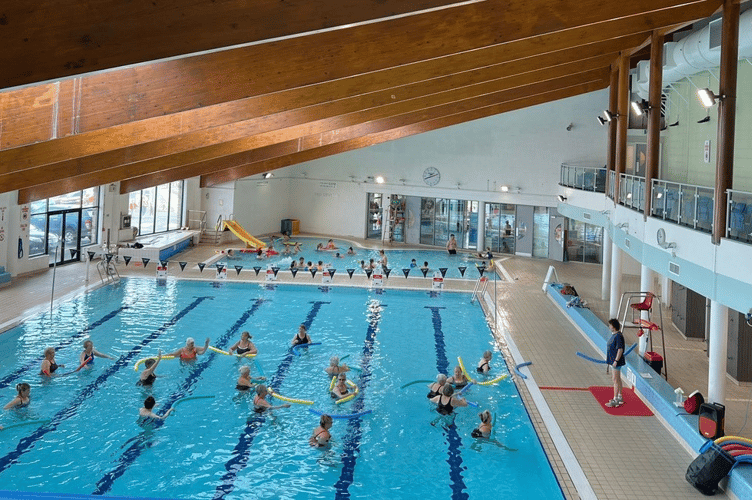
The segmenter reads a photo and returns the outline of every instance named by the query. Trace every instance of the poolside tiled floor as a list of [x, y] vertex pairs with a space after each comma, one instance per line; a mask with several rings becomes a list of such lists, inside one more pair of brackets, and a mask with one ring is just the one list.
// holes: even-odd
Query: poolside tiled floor
[[[606, 414], [588, 391], [542, 390], [543, 396], [597, 497], [601, 499], [673, 499], [704, 498], [684, 480], [685, 471], [692, 458], [656, 417], [619, 417]], [[574, 326], [540, 289], [549, 265], [554, 264], [561, 279], [573, 284], [598, 316], [605, 320], [608, 308], [600, 299], [601, 266], [512, 257], [499, 260], [513, 278], [513, 282], [497, 281], [487, 289], [497, 306], [500, 320], [496, 330], [512, 338], [523, 358], [534, 363], [527, 368], [539, 386], [586, 388], [593, 385], [609, 386], [610, 380], [603, 367], [583, 360], [574, 354], [577, 350], [595, 357], [600, 357]], [[670, 325], [670, 315], [664, 312], [670, 384], [682, 386], [687, 393], [694, 389], [707, 390], [707, 360], [702, 342], [684, 340]], [[16, 319], [50, 307], [52, 270], [13, 279], [13, 285], [0, 291], [0, 324], [5, 328]], [[726, 421], [727, 433], [752, 437], [752, 423], [742, 430], [751, 390], [729, 382]], [[86, 264], [78, 263], [57, 268], [55, 280], [55, 298], [60, 299], [83, 291]], [[195, 263], [215, 254], [214, 246], [197, 246], [181, 254], [179, 259]], [[202, 274], [190, 263], [182, 273], [177, 265], [170, 267], [170, 275], [201, 279], [212, 279], [214, 269], [205, 269]], [[387, 282], [386, 287], [414, 287], [427, 289], [431, 287], [431, 279], [406, 279], [393, 276]], [[125, 266], [121, 263], [118, 267], [122, 275], [154, 277], [155, 267]], [[344, 273], [335, 275], [334, 284], [367, 285], [365, 277], [355, 275], [351, 280]], [[237, 277], [232, 269], [227, 280], [264, 281], [263, 273], [243, 272]], [[567, 498], [579, 498], [566, 472], [559, 478]], [[472, 289], [473, 281], [446, 281], [446, 289]], [[297, 277], [295, 281], [320, 283], [319, 274], [313, 279], [306, 273]], [[89, 286], [97, 286], [100, 277], [91, 265]], [[562, 459], [554, 452], [549, 456], [555, 468], [562, 469]], [[639, 277], [627, 277], [628, 288], [635, 289]], [[627, 344], [635, 342], [635, 332], [625, 331]], [[551, 437], [542, 435], [544, 447], [551, 448]], [[531, 414], [534, 422], [539, 425], [541, 418], [534, 410]], [[280, 282], [293, 280], [289, 274], [280, 274]], [[523, 397], [527, 403], [531, 399], [523, 388]]]

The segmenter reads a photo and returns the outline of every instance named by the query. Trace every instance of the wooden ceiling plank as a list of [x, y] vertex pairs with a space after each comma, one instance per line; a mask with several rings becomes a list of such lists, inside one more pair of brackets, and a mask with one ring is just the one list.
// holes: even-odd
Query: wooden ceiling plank
[[[232, 136], [213, 130], [210, 135], [202, 131], [200, 137], [190, 140], [186, 137], [166, 140], [169, 144], [149, 144], [145, 159], [133, 150], [121, 150], [62, 163], [0, 174], [0, 184], [19, 187], [24, 183], [42, 184], [57, 178], [94, 173], [101, 169], [123, 166], [124, 178], [167, 168], [171, 165], [199, 161], [232, 154], [319, 133], [339, 133], [338, 129], [360, 123], [377, 120], [395, 115], [400, 115], [457, 101], [471, 102], [472, 98], [481, 95], [495, 94], [507, 89], [524, 87], [533, 83], [532, 88], [559, 77], [596, 68], [604, 67], [610, 57], [602, 56], [587, 60], [469, 86], [454, 88], [450, 91], [389, 105], [341, 115], [335, 113], [332, 117], [313, 121], [302, 121], [298, 124], [266, 131], [254, 131], [255, 123], [247, 129], [235, 129]], [[186, 146], [180, 151], [175, 151], [173, 142]]]
[[246, 0], [203, 1], [163, 0], [98, 1], [95, 8], [89, 3], [64, 0], [41, 0], [33, 2], [4, 2], [1, 20], [4, 51], [0, 51], [0, 67], [5, 68], [0, 77], [0, 89], [9, 87], [191, 53], [288, 36], [450, 5], [454, 0], [310, 0], [304, 2], [281, 2], [277, 0], [254, 0], [250, 9]]

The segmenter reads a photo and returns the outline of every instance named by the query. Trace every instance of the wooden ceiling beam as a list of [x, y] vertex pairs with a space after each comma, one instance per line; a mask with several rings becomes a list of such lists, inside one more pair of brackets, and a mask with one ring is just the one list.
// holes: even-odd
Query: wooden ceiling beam
[[98, 1], [94, 4], [61, 0], [38, 0], [34, 2], [5, 2], [0, 15], [3, 49], [0, 53], [0, 89], [111, 68], [252, 42], [256, 42], [375, 20], [387, 17], [451, 5], [455, 0], [313, 0], [302, 2], [281, 2], [277, 0], [255, 0], [250, 4], [244, 0], [203, 1], [163, 0]]
[[[103, 170], [118, 170], [120, 180], [173, 168], [184, 164], [210, 160], [217, 157], [226, 156], [318, 134], [337, 134], [344, 128], [385, 118], [417, 112], [456, 102], [471, 103], [476, 96], [496, 95], [509, 89], [531, 87], [558, 81], [571, 75], [586, 75], [591, 70], [605, 67], [612, 56], [607, 55], [513, 76], [455, 88], [450, 84], [450, 90], [393, 104], [342, 114], [338, 111], [328, 117], [304, 116], [298, 123], [290, 124], [283, 121], [275, 122], [272, 130], [259, 130], [255, 123], [226, 133], [212, 130], [210, 134], [200, 132], [198, 137], [190, 138], [186, 136], [168, 140], [169, 144], [149, 144], [145, 159], [140, 159], [138, 153], [131, 150], [120, 150], [110, 153], [0, 175], [0, 183], [10, 189], [18, 189], [77, 175], [94, 175]], [[179, 151], [175, 151], [173, 141], [185, 146]]]

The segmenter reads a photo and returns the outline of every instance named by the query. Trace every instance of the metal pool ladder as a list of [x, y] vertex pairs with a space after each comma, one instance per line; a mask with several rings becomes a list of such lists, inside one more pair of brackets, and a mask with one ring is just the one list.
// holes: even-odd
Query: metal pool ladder
[[476, 294], [480, 293], [480, 297], [484, 295], [488, 286], [489, 280], [487, 276], [481, 276], [476, 282], [474, 290], [471, 299], [472, 304], [476, 298]]
[[115, 265], [111, 260], [103, 259], [97, 264], [97, 271], [99, 272], [100, 278], [103, 283], [115, 283], [120, 281], [120, 276]]

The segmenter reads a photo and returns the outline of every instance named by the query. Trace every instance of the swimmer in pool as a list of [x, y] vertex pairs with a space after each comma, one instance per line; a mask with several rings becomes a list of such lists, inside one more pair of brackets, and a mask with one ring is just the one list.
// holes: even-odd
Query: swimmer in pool
[[424, 263], [422, 267], [421, 265], [421, 270], [430, 271], [430, 269], [427, 261], [424, 261]]
[[348, 249], [347, 254], [348, 255], [356, 255], [356, 253], [351, 245]]
[[351, 369], [345, 364], [339, 365], [339, 357], [335, 356], [330, 358], [330, 362], [329, 366], [324, 369], [328, 376], [332, 376], [349, 371]]
[[320, 244], [317, 244], [315, 251], [324, 251], [325, 249], [323, 244], [319, 243]]
[[371, 258], [369, 261], [368, 268], [373, 269], [374, 269], [379, 266], [378, 265], [374, 260], [374, 259]]
[[442, 390], [442, 394], [431, 399], [431, 401], [437, 404], [437, 411], [443, 415], [448, 415], [452, 413], [454, 408], [468, 406], [467, 400], [454, 396], [454, 390], [450, 384], [445, 384]]
[[282, 255], [291, 255], [291, 253], [292, 253], [289, 245], [285, 245], [283, 251], [282, 250]]
[[170, 356], [176, 357], [182, 360], [191, 360], [195, 359], [199, 355], [204, 354], [209, 347], [210, 339], [206, 337], [205, 345], [202, 347], [195, 347], [195, 342], [193, 338], [190, 337], [186, 339], [186, 344], [185, 346], [170, 354]]
[[490, 362], [492, 358], [492, 352], [488, 350], [483, 353], [482, 357], [479, 361], [477, 365], [476, 370], [478, 373], [485, 374], [489, 372], [491, 368], [490, 366]]
[[233, 249], [227, 249], [226, 253], [228, 260], [236, 260], [240, 258], [235, 252]]
[[251, 342], [252, 337], [248, 331], [241, 332], [241, 339], [230, 347], [228, 351], [231, 355], [236, 350], [238, 355], [257, 354], [258, 351], [255, 345]]
[[240, 391], [245, 391], [250, 390], [253, 386], [250, 376], [250, 367], [246, 365], [239, 367], [239, 377], [236, 383], [236, 389]]
[[109, 359], [114, 359], [113, 357], [99, 352], [95, 349], [92, 340], [86, 340], [83, 344], [84, 349], [80, 356], [79, 363], [83, 365], [85, 361], [88, 368], [94, 364], [94, 356]]
[[338, 399], [343, 398], [347, 396], [351, 393], [347, 385], [347, 377], [346, 373], [340, 373], [337, 377], [337, 382], [333, 388], [331, 392], [332, 397]]
[[490, 249], [490, 247], [486, 247], [486, 248], [485, 252], [482, 252], [477, 254], [479, 258], [484, 259], [489, 259], [487, 260], [493, 259], [493, 255]]
[[414, 268], [418, 266], [417, 265], [416, 259], [412, 259], [410, 264], [410, 268]]
[[30, 402], [30, 385], [27, 383], [20, 383], [16, 385], [17, 396], [2, 408], [6, 410], [13, 408], [27, 406]]
[[332, 426], [333, 420], [331, 416], [325, 414], [320, 417], [320, 423], [318, 427], [314, 429], [312, 435], [309, 439], [309, 444], [314, 447], [324, 447], [328, 446], [331, 436], [329, 430]]
[[379, 251], [380, 255], [380, 265], [384, 268], [388, 268], [388, 259], [386, 255], [384, 250], [383, 249]]
[[163, 417], [153, 412], [153, 409], [156, 405], [156, 399], [152, 396], [148, 396], [144, 402], [144, 406], [139, 409], [139, 417], [142, 419], [152, 418], [151, 419], [163, 420], [169, 416], [172, 412], [174, 408], [170, 408]]
[[55, 347], [47, 347], [44, 352], [44, 359], [41, 364], [40, 375], [44, 375], [48, 377], [52, 377], [55, 371], [59, 368], [63, 368], [66, 366], [64, 364], [56, 365], [55, 356]]
[[457, 388], [465, 387], [469, 382], [462, 371], [461, 366], [456, 366], [453, 373], [452, 377], [448, 378], [447, 382]]
[[292, 340], [292, 346], [312, 343], [311, 339], [307, 332], [307, 330], [304, 324], [300, 324], [298, 332]]
[[335, 245], [332, 239], [329, 239], [326, 245], [326, 246], [323, 247], [324, 250], [337, 250], [340, 248], [336, 246]]
[[267, 410], [271, 410], [283, 408], [289, 408], [291, 404], [284, 404], [276, 406], [271, 405], [265, 398], [269, 393], [267, 387], [263, 384], [259, 384], [261, 385], [256, 386], [256, 395], [253, 402], [254, 406], [254, 411], [258, 413], [262, 413]]
[[481, 421], [481, 424], [475, 429], [471, 433], [472, 438], [489, 438], [491, 434], [492, 428], [492, 418], [491, 413], [487, 410], [486, 410], [478, 414]]
[[293, 248], [293, 254], [297, 254], [302, 251], [301, 244], [300, 242], [296, 242]]
[[159, 350], [156, 360], [152, 358], [148, 359], [144, 362], [145, 370], [139, 375], [139, 380], [136, 385], [147, 386], [152, 386], [157, 377], [154, 373], [156, 369], [162, 358], [161, 350]]
[[431, 399], [441, 394], [443, 388], [447, 381], [447, 376], [444, 374], [438, 374], [435, 382], [428, 385], [429, 389], [429, 393], [427, 394], [427, 398]]

